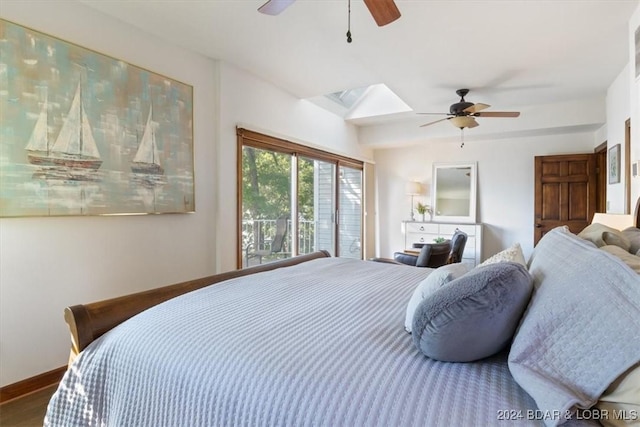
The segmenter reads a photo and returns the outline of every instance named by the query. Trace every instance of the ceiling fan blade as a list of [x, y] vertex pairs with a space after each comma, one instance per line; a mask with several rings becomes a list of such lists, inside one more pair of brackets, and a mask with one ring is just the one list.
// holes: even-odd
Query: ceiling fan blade
[[449, 113], [438, 113], [422, 112], [418, 112], [415, 114], [424, 115], [452, 115]]
[[520, 113], [521, 112], [481, 112], [473, 114], [476, 117], [519, 117]]
[[296, 0], [269, 0], [259, 8], [258, 7], [258, 11], [265, 14], [274, 16], [279, 14], [292, 4]]
[[444, 118], [442, 119], [441, 119], [431, 122], [418, 126], [420, 127], [424, 127], [447, 120], [451, 119], [449, 118]]
[[394, 1], [395, 0], [364, 0], [365, 5], [366, 5], [378, 26], [384, 26], [400, 18], [401, 14]]
[[490, 105], [481, 103], [477, 103], [473, 105], [464, 109], [463, 111], [466, 112], [471, 113], [475, 113], [479, 111], [483, 110], [490, 107]]

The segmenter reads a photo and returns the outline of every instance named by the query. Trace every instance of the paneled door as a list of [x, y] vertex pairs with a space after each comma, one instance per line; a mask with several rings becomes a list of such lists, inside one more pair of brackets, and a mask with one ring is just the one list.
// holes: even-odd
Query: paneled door
[[596, 208], [596, 154], [575, 154], [575, 155], [535, 156], [534, 244], [536, 244], [545, 233], [558, 226], [567, 225], [572, 233], [578, 233], [588, 225], [592, 219]]

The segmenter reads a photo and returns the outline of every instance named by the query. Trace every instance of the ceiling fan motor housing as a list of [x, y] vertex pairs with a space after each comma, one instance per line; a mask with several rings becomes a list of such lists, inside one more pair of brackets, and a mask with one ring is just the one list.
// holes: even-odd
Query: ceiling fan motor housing
[[458, 89], [456, 92], [457, 95], [461, 97], [460, 101], [451, 105], [450, 108], [450, 114], [460, 116], [468, 115], [468, 113], [464, 112], [465, 109], [474, 105], [474, 103], [466, 102], [464, 98], [468, 93], [470, 89]]
[[474, 103], [464, 101], [460, 101], [462, 102], [455, 103], [450, 106], [450, 114], [458, 116], [463, 115], [468, 115], [468, 113], [463, 111], [465, 110], [465, 109], [474, 105]]

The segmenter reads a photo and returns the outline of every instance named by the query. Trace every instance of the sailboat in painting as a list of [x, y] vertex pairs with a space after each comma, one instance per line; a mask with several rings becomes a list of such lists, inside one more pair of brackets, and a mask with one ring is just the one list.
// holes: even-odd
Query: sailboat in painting
[[89, 122], [82, 103], [82, 89], [79, 81], [69, 112], [65, 118], [59, 134], [54, 143], [50, 147], [47, 129], [48, 114], [46, 101], [43, 106], [26, 148], [29, 162], [35, 165], [46, 166], [62, 166], [72, 168], [92, 169], [96, 170], [101, 166], [102, 162]]
[[24, 148], [27, 150], [30, 163], [39, 164], [39, 159], [48, 159], [50, 151], [48, 133], [48, 103], [46, 100], [43, 104], [37, 120], [26, 147]]
[[152, 122], [152, 107], [150, 107], [149, 114], [137, 152], [132, 163], [131, 168], [134, 173], [140, 173], [160, 175], [164, 174], [164, 170], [160, 163], [160, 158], [157, 147], [155, 132]]

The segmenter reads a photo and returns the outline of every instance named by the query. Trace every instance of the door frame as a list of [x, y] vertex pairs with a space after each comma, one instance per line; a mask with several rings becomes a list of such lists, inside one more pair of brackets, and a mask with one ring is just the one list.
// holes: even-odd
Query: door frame
[[605, 141], [596, 147], [595, 146], [594, 152], [596, 156], [596, 212], [605, 213], [607, 210], [607, 187], [608, 183], [607, 174], [607, 153], [608, 141]]
[[631, 121], [629, 117], [625, 122], [625, 137], [624, 144], [625, 186], [625, 214], [632, 214], [631, 207]]

